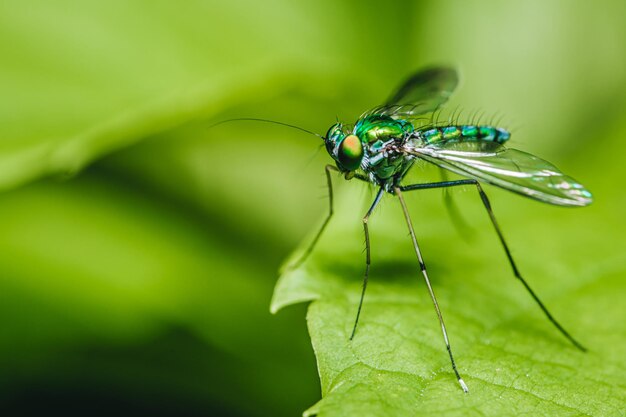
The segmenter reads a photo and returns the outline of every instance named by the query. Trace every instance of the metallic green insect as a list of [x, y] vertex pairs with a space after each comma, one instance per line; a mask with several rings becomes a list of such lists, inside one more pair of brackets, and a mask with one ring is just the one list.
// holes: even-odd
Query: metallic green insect
[[[592, 196], [580, 183], [565, 175], [551, 164], [533, 155], [503, 146], [510, 138], [509, 132], [501, 128], [485, 125], [468, 125], [429, 123], [420, 123], [424, 114], [435, 112], [449, 97], [458, 84], [457, 72], [449, 68], [432, 68], [414, 74], [382, 105], [364, 113], [352, 127], [336, 122], [322, 139], [335, 164], [326, 166], [330, 200], [330, 212], [314, 239], [294, 266], [301, 264], [311, 252], [331, 218], [333, 210], [331, 171], [340, 171], [347, 180], [353, 178], [373, 184], [379, 188], [376, 197], [363, 218], [366, 247], [366, 264], [361, 296], [350, 340], [355, 334], [369, 277], [370, 259], [370, 241], [367, 221], [385, 193], [397, 196], [401, 204], [422, 274], [430, 294], [440, 325], [453, 370], [463, 390], [468, 393], [468, 388], [458, 372], [441, 312], [434, 294], [403, 196], [403, 192], [417, 190], [471, 185], [475, 186], [486, 209], [514, 273], [549, 320], [572, 344], [582, 351], [587, 350], [558, 323], [519, 272], [492, 210], [491, 205], [480, 183], [491, 184], [539, 201], [561, 206], [586, 206], [592, 202]], [[402, 180], [416, 161], [423, 161], [460, 175], [467, 179], [405, 185]]]

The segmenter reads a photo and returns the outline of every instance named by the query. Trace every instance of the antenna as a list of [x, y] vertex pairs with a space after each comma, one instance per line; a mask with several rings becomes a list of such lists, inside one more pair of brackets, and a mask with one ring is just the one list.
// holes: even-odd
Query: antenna
[[240, 121], [250, 121], [270, 123], [288, 127], [299, 130], [306, 133], [316, 136], [322, 139], [326, 139], [324, 137], [316, 133], [300, 127], [286, 123], [282, 122], [265, 119], [257, 118], [234, 118], [218, 122], [209, 127], [209, 129], [225, 123]]

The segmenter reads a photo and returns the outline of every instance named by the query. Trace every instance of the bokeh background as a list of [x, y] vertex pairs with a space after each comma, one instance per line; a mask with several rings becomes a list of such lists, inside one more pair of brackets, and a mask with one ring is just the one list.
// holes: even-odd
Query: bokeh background
[[[548, 223], [576, 224], [582, 244], [596, 247], [588, 263], [602, 262], [602, 244], [608, 257], [623, 252], [626, 131], [626, 4], [622, 1], [336, 1], [296, 2], [287, 0], [247, 1], [5, 1], [0, 2], [0, 373], [0, 412], [4, 415], [167, 415], [279, 416], [298, 415], [321, 397], [314, 357], [305, 326], [306, 305], [293, 306], [272, 317], [268, 307], [281, 263], [317, 225], [326, 211], [324, 165], [329, 159], [314, 137], [277, 126], [242, 122], [211, 127], [215, 122], [234, 117], [259, 117], [291, 123], [323, 134], [336, 118], [349, 121], [386, 98], [391, 88], [417, 68], [434, 64], [453, 64], [462, 74], [462, 85], [450, 106], [502, 117], [502, 126], [512, 129], [514, 146], [542, 156], [587, 185], [596, 195], [596, 203], [588, 209], [559, 211], [504, 193], [496, 193], [504, 223], [515, 224], [513, 234], [519, 245], [558, 240], [553, 231], [524, 233], [524, 212]], [[359, 201], [355, 226], [362, 214]]]

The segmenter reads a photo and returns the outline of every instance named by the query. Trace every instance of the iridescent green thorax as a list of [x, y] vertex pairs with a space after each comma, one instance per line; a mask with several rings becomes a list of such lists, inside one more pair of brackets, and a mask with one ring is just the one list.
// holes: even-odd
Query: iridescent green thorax
[[382, 184], [389, 182], [393, 178], [401, 176], [407, 171], [411, 164], [404, 154], [397, 151], [404, 141], [414, 133], [414, 128], [412, 124], [405, 120], [394, 119], [388, 116], [378, 115], [371, 115], [358, 121], [353, 132], [364, 142], [367, 157], [362, 165], [373, 181]]
[[402, 139], [408, 134], [412, 133], [414, 129], [412, 124], [404, 120], [397, 120], [388, 116], [378, 115], [371, 115], [358, 121], [354, 128], [354, 133], [366, 144], [371, 144], [380, 140], [384, 142], [393, 139]]
[[426, 145], [447, 143], [452, 142], [481, 141], [495, 142], [501, 144], [507, 141], [510, 137], [510, 133], [504, 129], [490, 126], [478, 126], [472, 125], [456, 126], [446, 126], [430, 128], [423, 130], [419, 130], [417, 133], [424, 141]]

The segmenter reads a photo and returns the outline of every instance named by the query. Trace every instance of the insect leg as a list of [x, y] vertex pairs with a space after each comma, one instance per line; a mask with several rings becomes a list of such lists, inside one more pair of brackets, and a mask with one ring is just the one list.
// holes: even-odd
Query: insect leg
[[394, 192], [399, 198], [407, 225], [408, 226], [414, 249], [418, 259], [420, 267], [438, 318], [441, 328], [444, 340], [450, 359], [453, 370], [456, 377], [464, 392], [468, 394], [468, 388], [458, 372], [449, 341], [446, 329], [442, 315], [428, 276], [425, 264], [417, 241], [409, 214], [400, 187], [394, 188]]
[[360, 315], [362, 307], [364, 297], [368, 281], [369, 272], [370, 264], [370, 244], [368, 226], [368, 222], [369, 218], [373, 211], [380, 201], [382, 196], [385, 190], [381, 187], [376, 195], [374, 201], [365, 215], [362, 220], [364, 229], [366, 249], [366, 267], [362, 286], [362, 290], [356, 317], [353, 328], [351, 333], [350, 340], [354, 338]]
[[493, 212], [490, 202], [486, 194], [477, 180], [471, 179], [463, 179], [465, 180], [449, 181], [432, 183], [416, 184], [399, 187], [401, 191], [406, 191], [467, 185], [472, 185], [476, 186], [482, 202], [486, 209], [513, 271], [515, 277], [519, 280], [550, 322], [558, 329], [560, 333], [570, 341], [575, 347], [586, 353], [586, 348], [570, 335], [568, 331], [556, 320], [528, 283], [522, 276], [518, 269]]
[[328, 164], [330, 165], [326, 165], [325, 170], [327, 181], [329, 197], [329, 212], [327, 216], [322, 225], [318, 231], [316, 235], [307, 248], [302, 254], [297, 261], [290, 266], [291, 269], [295, 269], [299, 266], [306, 260], [313, 250], [330, 220], [333, 214], [333, 192], [331, 175], [331, 171], [339, 171], [335, 166]]

